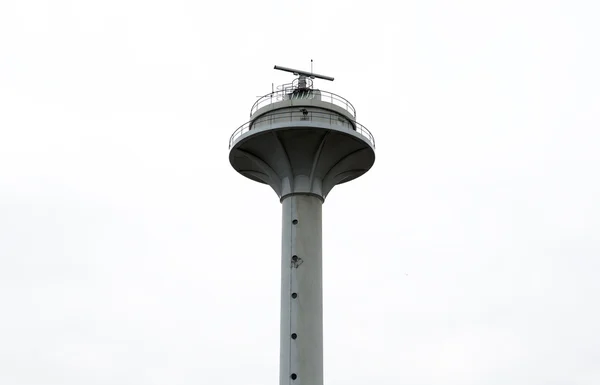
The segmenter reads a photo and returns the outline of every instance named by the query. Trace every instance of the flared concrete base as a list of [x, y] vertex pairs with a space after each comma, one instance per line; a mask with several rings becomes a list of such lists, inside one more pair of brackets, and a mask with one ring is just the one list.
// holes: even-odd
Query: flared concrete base
[[250, 131], [234, 145], [230, 152], [230, 164], [241, 174], [255, 181], [270, 185], [280, 198], [296, 193], [313, 194], [324, 199], [335, 185], [347, 182], [360, 176], [371, 168], [375, 159], [374, 149], [362, 136], [347, 128], [334, 125], [318, 124], [304, 125], [299, 122], [254, 131]]

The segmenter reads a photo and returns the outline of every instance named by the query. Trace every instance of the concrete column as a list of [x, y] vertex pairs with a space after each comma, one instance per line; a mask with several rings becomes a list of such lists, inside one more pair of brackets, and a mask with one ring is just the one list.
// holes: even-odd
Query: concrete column
[[310, 195], [291, 195], [282, 200], [282, 270], [280, 348], [280, 385], [323, 385], [323, 338], [322, 293], [322, 201], [318, 197]]

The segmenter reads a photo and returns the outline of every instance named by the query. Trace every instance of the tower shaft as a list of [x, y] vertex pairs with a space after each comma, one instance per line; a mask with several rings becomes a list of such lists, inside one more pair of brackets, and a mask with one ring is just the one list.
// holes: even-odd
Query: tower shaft
[[280, 363], [280, 385], [323, 385], [323, 322], [322, 289], [322, 201], [318, 196], [295, 194], [284, 198], [282, 202], [282, 261]]
[[269, 185], [277, 195], [282, 205], [282, 248], [280, 342], [280, 385], [323, 385], [323, 311], [322, 288], [322, 204], [334, 187], [360, 177], [371, 168], [375, 160], [375, 139], [368, 129], [356, 121], [356, 110], [348, 100], [330, 92], [313, 88], [312, 79], [334, 80], [329, 77], [283, 67], [276, 68], [299, 75], [299, 78], [258, 99], [251, 108], [250, 120], [234, 131], [229, 140], [229, 160], [235, 170], [251, 180]]

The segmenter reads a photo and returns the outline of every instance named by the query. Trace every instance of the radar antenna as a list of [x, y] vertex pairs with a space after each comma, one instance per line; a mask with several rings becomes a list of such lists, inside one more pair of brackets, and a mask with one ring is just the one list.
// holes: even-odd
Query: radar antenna
[[308, 77], [312, 79], [318, 78], [321, 79], [332, 81], [334, 80], [334, 78], [328, 76], [316, 74], [313, 73], [289, 68], [276, 65], [275, 64], [274, 69], [292, 73], [295, 75], [300, 76], [300, 78], [304, 78]]

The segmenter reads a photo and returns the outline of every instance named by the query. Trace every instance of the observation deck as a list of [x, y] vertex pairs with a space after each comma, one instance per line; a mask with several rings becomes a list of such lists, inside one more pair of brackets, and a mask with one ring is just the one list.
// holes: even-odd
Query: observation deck
[[370, 169], [375, 159], [375, 139], [371, 132], [356, 120], [356, 109], [348, 100], [336, 94], [326, 91], [314, 89], [311, 78], [301, 78], [293, 82], [279, 86], [277, 90], [261, 97], [255, 102], [250, 111], [250, 120], [235, 130], [229, 139], [230, 163], [239, 173], [257, 182], [269, 184], [281, 199], [291, 194], [303, 194], [318, 195], [323, 201], [333, 186], [355, 179]]

